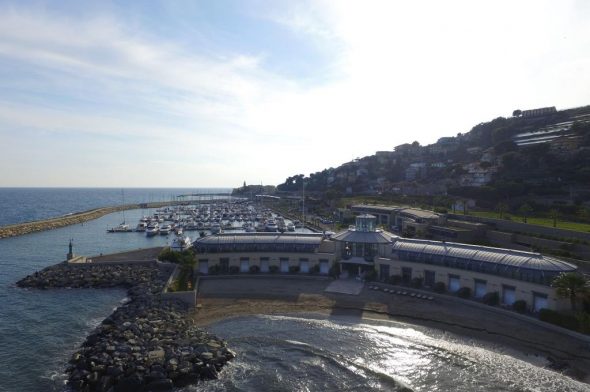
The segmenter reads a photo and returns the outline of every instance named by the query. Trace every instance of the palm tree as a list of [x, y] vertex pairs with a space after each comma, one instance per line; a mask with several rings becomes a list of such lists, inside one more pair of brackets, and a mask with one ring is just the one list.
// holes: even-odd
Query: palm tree
[[496, 206], [496, 210], [498, 211], [499, 215], [499, 219], [503, 219], [504, 215], [504, 212], [506, 212], [508, 208], [508, 206], [507, 204], [503, 202], [499, 202]]
[[590, 292], [590, 287], [589, 282], [583, 277], [585, 276], [575, 273], [561, 273], [552, 281], [551, 286], [555, 288], [558, 296], [564, 298], [569, 298], [573, 311], [576, 311], [576, 301], [578, 296], [586, 294]]
[[531, 206], [527, 203], [524, 203], [519, 209], [520, 214], [523, 216], [523, 222], [526, 223], [527, 223], [527, 219], [531, 212], [533, 212], [533, 210]]
[[550, 212], [550, 217], [552, 218], [553, 222], [553, 227], [555, 228], [557, 225], [557, 220], [559, 216], [559, 211], [556, 209], [551, 209]]

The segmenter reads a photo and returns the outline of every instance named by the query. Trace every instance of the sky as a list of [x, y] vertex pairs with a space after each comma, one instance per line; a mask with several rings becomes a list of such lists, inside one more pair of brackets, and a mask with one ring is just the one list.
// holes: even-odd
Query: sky
[[279, 184], [289, 176], [315, 172], [409, 142], [434, 143], [439, 138], [469, 131], [473, 125], [501, 116], [509, 116], [513, 110], [552, 106], [562, 109], [590, 104], [590, 2], [584, 0], [460, 1], [346, 1], [226, 0], [204, 1], [0, 1], [0, 186], [161, 187], [232, 187], [247, 184]]

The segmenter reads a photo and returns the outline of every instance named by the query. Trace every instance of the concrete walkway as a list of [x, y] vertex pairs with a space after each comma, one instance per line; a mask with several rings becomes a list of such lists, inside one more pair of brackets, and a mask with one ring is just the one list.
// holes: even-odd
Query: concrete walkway
[[353, 295], [359, 295], [362, 290], [364, 286], [364, 283], [356, 280], [350, 279], [342, 280], [344, 279], [340, 279], [334, 281], [326, 287], [325, 292], [331, 293], [335, 293]]

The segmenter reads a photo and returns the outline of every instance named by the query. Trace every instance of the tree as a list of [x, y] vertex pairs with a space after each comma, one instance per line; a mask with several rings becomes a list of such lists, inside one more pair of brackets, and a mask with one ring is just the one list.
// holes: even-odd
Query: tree
[[559, 211], [556, 209], [551, 209], [550, 212], [550, 216], [553, 221], [553, 227], [555, 228], [557, 224], [557, 220], [559, 216]]
[[561, 273], [552, 281], [551, 286], [555, 288], [557, 296], [564, 298], [569, 298], [571, 303], [572, 311], [576, 311], [576, 301], [578, 296], [590, 293], [590, 286], [588, 281], [583, 277], [585, 276], [575, 273]]
[[504, 213], [508, 209], [508, 205], [507, 204], [503, 202], [499, 202], [496, 206], [496, 211], [498, 211], [499, 215], [499, 219], [503, 219]]
[[519, 211], [523, 218], [523, 222], [526, 223], [527, 223], [527, 219], [531, 212], [533, 212], [533, 210], [531, 206], [527, 203], [524, 203], [524, 204], [520, 206]]

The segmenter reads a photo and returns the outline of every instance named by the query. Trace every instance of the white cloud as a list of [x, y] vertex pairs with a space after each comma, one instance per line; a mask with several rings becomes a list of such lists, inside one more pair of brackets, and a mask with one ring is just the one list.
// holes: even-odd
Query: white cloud
[[[267, 54], [240, 53], [224, 48], [202, 54], [129, 25], [112, 15], [103, 14], [78, 20], [37, 10], [5, 7], [0, 14], [0, 58], [34, 69], [36, 79], [4, 80], [0, 77], [0, 85], [34, 94], [37, 90], [67, 97], [65, 102], [18, 100], [5, 96], [0, 112], [0, 138], [8, 140], [7, 133], [15, 128], [62, 133], [83, 134], [101, 144], [104, 159], [114, 159], [110, 151], [117, 151], [121, 166], [103, 168], [122, 172], [117, 177], [100, 176], [100, 168], [90, 167], [98, 158], [88, 159], [88, 169], [98, 185], [151, 185], [184, 186], [230, 186], [241, 181], [275, 183], [294, 173], [309, 173], [412, 140], [428, 143], [446, 135], [467, 131], [473, 125], [514, 110], [547, 105], [568, 106], [588, 104], [590, 76], [585, 72], [590, 64], [590, 29], [575, 3], [533, 2], [394, 2], [320, 1], [277, 7], [274, 1], [258, 14], [308, 39], [310, 45], [329, 49], [333, 57], [328, 76], [313, 86], [266, 70]], [[20, 176], [32, 186], [43, 176], [32, 174]], [[16, 154], [2, 165], [18, 165], [23, 158]], [[120, 135], [137, 140], [131, 145], [118, 139]], [[0, 184], [13, 185], [13, 179], [0, 177]], [[150, 161], [155, 151], [161, 162]]]

